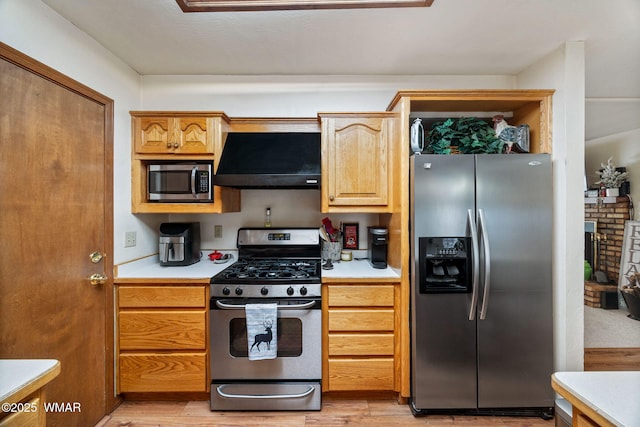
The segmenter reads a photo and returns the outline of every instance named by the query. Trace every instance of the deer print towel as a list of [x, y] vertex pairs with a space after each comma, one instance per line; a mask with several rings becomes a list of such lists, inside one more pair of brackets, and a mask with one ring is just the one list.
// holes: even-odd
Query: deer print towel
[[277, 356], [277, 303], [268, 304], [246, 304], [245, 308], [248, 345], [248, 356], [249, 360], [254, 360], [275, 359]]

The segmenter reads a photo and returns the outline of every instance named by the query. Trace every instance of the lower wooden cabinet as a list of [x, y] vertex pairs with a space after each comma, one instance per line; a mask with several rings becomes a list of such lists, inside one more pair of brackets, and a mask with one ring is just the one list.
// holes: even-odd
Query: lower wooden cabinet
[[326, 284], [324, 297], [326, 338], [325, 347], [325, 371], [323, 375], [323, 391], [395, 391], [397, 387], [395, 378], [396, 368], [395, 340], [396, 322], [395, 300], [396, 284], [374, 284], [346, 283], [344, 284]]
[[208, 326], [208, 285], [168, 285], [156, 286], [152, 284], [128, 285], [120, 284], [118, 288], [118, 326], [117, 330], [118, 350], [118, 389], [119, 393], [136, 392], [208, 392], [208, 356], [207, 348]]

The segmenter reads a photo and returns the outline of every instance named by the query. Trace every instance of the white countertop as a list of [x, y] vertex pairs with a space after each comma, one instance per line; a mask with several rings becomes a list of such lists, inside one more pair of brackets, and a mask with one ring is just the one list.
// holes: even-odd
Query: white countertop
[[224, 254], [231, 254], [234, 258], [223, 264], [217, 264], [210, 260], [208, 256], [214, 250], [202, 250], [203, 255], [200, 261], [194, 264], [187, 266], [160, 266], [157, 254], [128, 263], [118, 265], [116, 278], [158, 278], [181, 279], [208, 279], [220, 272], [237, 261], [237, 251], [219, 251]]
[[[640, 371], [590, 371], [588, 372], [558, 372], [552, 375], [555, 382], [566, 390], [581, 402], [615, 426], [626, 427], [640, 427]], [[562, 396], [571, 402], [572, 396]]]
[[395, 279], [400, 280], [400, 272], [389, 267], [382, 269], [373, 268], [367, 259], [358, 260], [355, 259], [351, 261], [334, 261], [333, 264], [334, 268], [330, 270], [322, 270], [322, 278], [343, 279], [341, 278], [350, 279], [370, 278], [373, 279]]
[[[203, 250], [203, 257], [199, 262], [188, 266], [160, 266], [157, 255], [147, 257], [131, 262], [118, 265], [116, 278], [157, 278], [180, 279], [199, 279], [210, 278], [237, 261], [237, 251], [219, 251], [225, 254], [231, 254], [234, 258], [225, 264], [217, 264], [209, 260], [208, 255], [214, 250]], [[388, 267], [384, 269], [374, 269], [367, 260], [354, 260], [349, 262], [343, 261], [335, 262], [332, 270], [322, 270], [322, 278], [343, 279], [369, 278], [374, 279], [400, 279], [400, 272]]]
[[[0, 402], [16, 403], [24, 396], [18, 397], [21, 390], [29, 388], [33, 391], [43, 386], [57, 375], [60, 369], [60, 364], [58, 360], [52, 359], [4, 359], [0, 361]], [[40, 380], [43, 384], [37, 384]], [[46, 377], [47, 381], [42, 381]], [[14, 401], [17, 396], [18, 401]]]

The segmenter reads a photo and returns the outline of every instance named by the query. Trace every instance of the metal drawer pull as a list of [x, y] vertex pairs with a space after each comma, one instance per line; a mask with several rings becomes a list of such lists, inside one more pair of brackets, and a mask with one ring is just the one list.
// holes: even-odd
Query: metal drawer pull
[[216, 388], [217, 393], [221, 396], [227, 398], [254, 399], [278, 399], [299, 398], [303, 398], [309, 395], [315, 391], [315, 387], [310, 385], [307, 390], [302, 393], [296, 394], [280, 394], [260, 395], [232, 394], [224, 393], [223, 388], [227, 385], [221, 385]]
[[[278, 310], [286, 310], [303, 309], [307, 309], [311, 308], [315, 305], [315, 301], [311, 301], [303, 304], [282, 305], [278, 305]], [[222, 309], [236, 310], [245, 309], [245, 305], [226, 304], [216, 299], [216, 306]]]

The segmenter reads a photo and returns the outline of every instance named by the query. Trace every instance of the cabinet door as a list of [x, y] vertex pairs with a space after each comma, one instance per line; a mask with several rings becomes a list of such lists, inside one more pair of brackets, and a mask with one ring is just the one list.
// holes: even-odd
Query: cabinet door
[[328, 382], [330, 391], [377, 390], [394, 390], [394, 362], [393, 358], [372, 358], [370, 359], [347, 359], [329, 360], [329, 375]]
[[213, 154], [213, 133], [208, 131], [208, 120], [214, 121], [206, 117], [151, 117], [143, 116], [134, 118], [134, 144], [136, 153], [143, 154]]
[[326, 179], [326, 187], [323, 187], [323, 210], [327, 210], [331, 207], [346, 207], [369, 206], [386, 207], [389, 202], [389, 145], [393, 118], [374, 117], [332, 118], [323, 118], [323, 163], [322, 172]]
[[168, 350], [205, 350], [206, 342], [206, 311], [134, 310], [136, 311], [120, 311], [119, 316], [119, 344], [120, 350], [157, 350], [161, 351]]
[[135, 151], [139, 153], [171, 153], [173, 150], [173, 142], [169, 141], [171, 132], [170, 125], [170, 119], [166, 117], [136, 117], [133, 124], [134, 128], [134, 141]]
[[207, 390], [206, 353], [185, 353], [157, 354], [150, 353], [146, 354], [121, 354], [119, 358], [119, 392], [202, 392]]
[[[176, 132], [174, 147], [176, 153], [187, 154], [198, 154], [213, 153], [213, 140], [211, 136], [207, 131], [207, 117], [183, 117], [176, 119]], [[176, 148], [175, 143], [179, 144]]]

